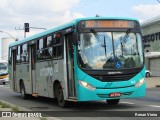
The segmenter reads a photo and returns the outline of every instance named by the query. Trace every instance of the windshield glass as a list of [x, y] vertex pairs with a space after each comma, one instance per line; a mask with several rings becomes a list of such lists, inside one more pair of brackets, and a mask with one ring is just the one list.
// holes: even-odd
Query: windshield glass
[[7, 73], [7, 63], [0, 63], [0, 74], [3, 73]]
[[84, 33], [80, 34], [80, 40], [78, 46], [78, 61], [79, 65], [81, 68], [90, 69], [116, 69], [135, 68], [142, 67], [143, 63], [143, 57], [142, 46], [141, 37], [139, 33], [135, 33], [117, 32], [95, 32], [95, 31], [91, 33]]
[[5, 63], [0, 63], [0, 70], [5, 69], [6, 71], [7, 67], [7, 64]]

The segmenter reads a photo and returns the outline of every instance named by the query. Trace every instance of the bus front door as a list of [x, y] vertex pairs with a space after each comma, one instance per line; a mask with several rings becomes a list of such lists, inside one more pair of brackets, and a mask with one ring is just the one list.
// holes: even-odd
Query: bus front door
[[11, 67], [11, 71], [12, 71], [11, 75], [10, 86], [12, 87], [13, 91], [14, 91], [18, 90], [16, 88], [16, 50], [12, 50], [12, 52], [11, 50], [12, 54]]
[[68, 78], [67, 76], [68, 90], [68, 95], [70, 99], [76, 99], [75, 96], [76, 98], [75, 89], [74, 72], [74, 55], [73, 51], [74, 53], [73, 40], [73, 33], [69, 33], [71, 34], [66, 35], [65, 39], [66, 41], [66, 54], [67, 62], [66, 60], [67, 64], [67, 74]]
[[30, 76], [31, 90], [33, 96], [36, 96], [37, 95], [36, 90], [36, 81], [35, 70], [36, 64], [35, 66], [36, 58], [36, 51], [35, 53], [36, 49], [36, 44], [33, 44], [29, 46], [29, 52], [30, 50], [29, 59], [29, 70]]

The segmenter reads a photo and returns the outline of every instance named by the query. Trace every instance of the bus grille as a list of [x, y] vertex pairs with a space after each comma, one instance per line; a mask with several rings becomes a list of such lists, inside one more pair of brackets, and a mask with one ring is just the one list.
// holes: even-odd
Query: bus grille
[[93, 77], [103, 82], [112, 82], [121, 81], [125, 81], [129, 80], [135, 76], [136, 74], [137, 73], [133, 74], [121, 75], [112, 75], [114, 76], [108, 75], [98, 75], [100, 76], [96, 75], [93, 75]]

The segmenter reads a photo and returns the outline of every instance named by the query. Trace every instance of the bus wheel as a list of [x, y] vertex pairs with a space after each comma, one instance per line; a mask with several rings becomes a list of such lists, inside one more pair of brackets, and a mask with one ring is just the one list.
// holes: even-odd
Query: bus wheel
[[23, 100], [27, 99], [27, 96], [24, 84], [25, 83], [21, 82], [20, 87], [21, 95], [22, 99], [25, 99]]
[[111, 100], [106, 100], [107, 104], [111, 105], [115, 105], [119, 103], [120, 99], [113, 99]]
[[67, 101], [64, 100], [64, 97], [62, 88], [60, 84], [57, 84], [55, 90], [56, 96], [59, 106], [63, 108], [67, 106]]

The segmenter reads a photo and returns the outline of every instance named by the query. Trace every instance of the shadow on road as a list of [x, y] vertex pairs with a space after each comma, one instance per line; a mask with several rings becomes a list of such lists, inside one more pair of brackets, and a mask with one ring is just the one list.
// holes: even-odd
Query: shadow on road
[[[36, 97], [38, 98], [32, 97], [28, 97], [30, 98], [26, 101], [30, 101], [35, 102], [41, 104], [41, 106], [34, 107], [36, 106], [30, 107], [30, 110], [36, 110], [40, 109], [45, 111], [46, 110], [48, 109], [51, 110], [53, 106], [55, 108], [55, 107], [59, 109], [52, 109], [54, 110], [52, 111], [57, 111], [61, 110], [65, 111], [72, 110], [77, 111], [75, 110], [79, 111], [84, 110], [90, 111], [101, 110], [115, 110], [120, 109], [125, 111], [126, 110], [129, 108], [134, 108], [138, 107], [137, 105], [133, 105], [120, 103], [117, 105], [109, 105], [104, 101], [100, 101], [84, 102], [69, 102], [69, 104], [67, 108], [59, 108], [57, 101], [55, 99], [43, 97]], [[22, 99], [21, 98], [20, 96], [15, 96], [13, 97], [18, 97], [18, 99]], [[51, 107], [46, 107], [46, 106], [50, 106]], [[45, 106], [42, 106], [43, 105]]]

